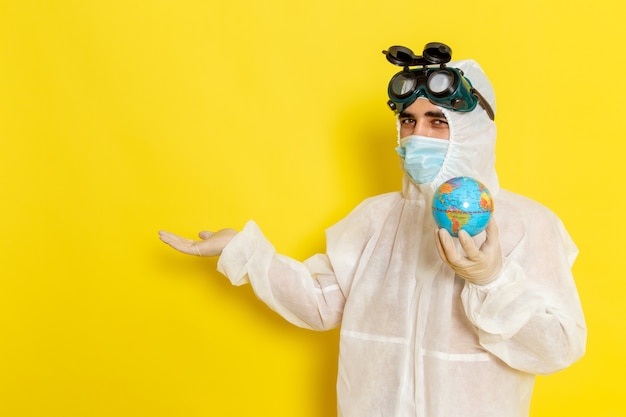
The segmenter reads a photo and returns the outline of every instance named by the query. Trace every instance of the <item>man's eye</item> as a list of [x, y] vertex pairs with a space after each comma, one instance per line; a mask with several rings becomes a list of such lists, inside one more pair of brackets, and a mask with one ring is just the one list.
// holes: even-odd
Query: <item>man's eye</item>
[[402, 122], [400, 123], [405, 124], [413, 124], [416, 122], [412, 119], [404, 119], [400, 121]]

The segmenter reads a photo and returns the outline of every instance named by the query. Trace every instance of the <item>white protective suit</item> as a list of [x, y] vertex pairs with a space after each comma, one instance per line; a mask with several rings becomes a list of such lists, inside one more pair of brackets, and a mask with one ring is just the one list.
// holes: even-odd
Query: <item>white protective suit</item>
[[[327, 253], [316, 255], [302, 263], [278, 254], [252, 221], [224, 249], [217, 267], [235, 286], [250, 282], [259, 298], [291, 323], [318, 331], [342, 325], [337, 389], [339, 417], [527, 417], [535, 374], [546, 374], [568, 367], [585, 353], [586, 327], [571, 268], [578, 251], [559, 219], [548, 209], [524, 197], [500, 189], [494, 167], [496, 128], [481, 106], [466, 114], [443, 109], [450, 125], [450, 145], [443, 167], [433, 183], [416, 186], [404, 175], [402, 191], [366, 199], [346, 217], [327, 231]], [[492, 192], [505, 265], [497, 280], [485, 286], [471, 284], [458, 277], [439, 257], [434, 240], [436, 227], [430, 209], [435, 187], [451, 177], [463, 175], [480, 179]], [[494, 105], [493, 88], [475, 61], [462, 61], [452, 65], [461, 68], [476, 88]], [[474, 238], [479, 246], [484, 239], [484, 232]]]

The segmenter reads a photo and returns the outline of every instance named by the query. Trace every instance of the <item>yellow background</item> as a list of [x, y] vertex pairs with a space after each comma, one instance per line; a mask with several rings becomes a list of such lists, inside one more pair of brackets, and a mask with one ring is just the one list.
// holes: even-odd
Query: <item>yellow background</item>
[[498, 166], [502, 187], [533, 197], [553, 209], [563, 220], [582, 252], [573, 268], [590, 329], [587, 356], [568, 370], [538, 380], [532, 407], [532, 417], [585, 416], [626, 417], [626, 325], [624, 231], [624, 141], [626, 137], [624, 24], [626, 8], [621, 0], [436, 2], [247, 0], [101, 0], [1, 0], [0, 15], [0, 416], [274, 416], [334, 416], [337, 332], [319, 333], [292, 327], [256, 300], [249, 287], [234, 288], [215, 269], [215, 261], [176, 254], [156, 239], [159, 228], [193, 237], [200, 229], [241, 228], [248, 219], [255, 219], [279, 251], [301, 260], [324, 249], [324, 231], [366, 197], [400, 188], [393, 115], [385, 106], [387, 81], [395, 71], [380, 52], [392, 44], [408, 45], [418, 53], [427, 41], [448, 42], [456, 59], [475, 57], [491, 77], [498, 97]]

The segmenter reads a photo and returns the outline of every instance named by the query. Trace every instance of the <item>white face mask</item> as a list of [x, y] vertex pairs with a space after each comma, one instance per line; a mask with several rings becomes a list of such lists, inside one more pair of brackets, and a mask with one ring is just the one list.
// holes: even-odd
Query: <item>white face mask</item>
[[404, 161], [404, 170], [415, 184], [422, 184], [431, 182], [439, 172], [443, 164], [449, 145], [449, 140], [438, 139], [422, 136], [413, 135], [400, 139], [400, 145], [395, 149]]

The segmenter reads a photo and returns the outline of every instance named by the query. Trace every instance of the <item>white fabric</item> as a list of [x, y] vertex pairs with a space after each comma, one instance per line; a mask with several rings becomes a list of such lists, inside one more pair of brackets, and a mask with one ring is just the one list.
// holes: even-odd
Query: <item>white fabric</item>
[[[444, 110], [451, 129], [449, 154], [440, 173], [431, 184], [415, 185], [404, 176], [402, 191], [369, 198], [327, 231], [327, 252], [300, 262], [278, 254], [252, 221], [224, 249], [217, 266], [236, 286], [250, 282], [259, 298], [290, 322], [302, 327], [320, 330], [341, 326], [340, 354], [337, 385], [338, 415], [345, 417], [527, 417], [535, 375], [554, 372], [570, 365], [584, 354], [586, 334], [584, 318], [570, 268], [578, 251], [558, 218], [546, 208], [522, 196], [500, 189], [494, 167], [495, 126], [481, 107], [467, 114]], [[438, 184], [457, 175], [470, 175], [484, 182], [492, 190], [505, 263], [501, 275], [486, 287], [468, 284], [439, 259], [434, 242], [435, 223], [430, 212], [431, 195]], [[463, 62], [465, 73], [479, 91], [493, 103], [493, 93], [488, 81], [475, 62]], [[479, 245], [484, 238], [484, 233], [474, 238]]]

